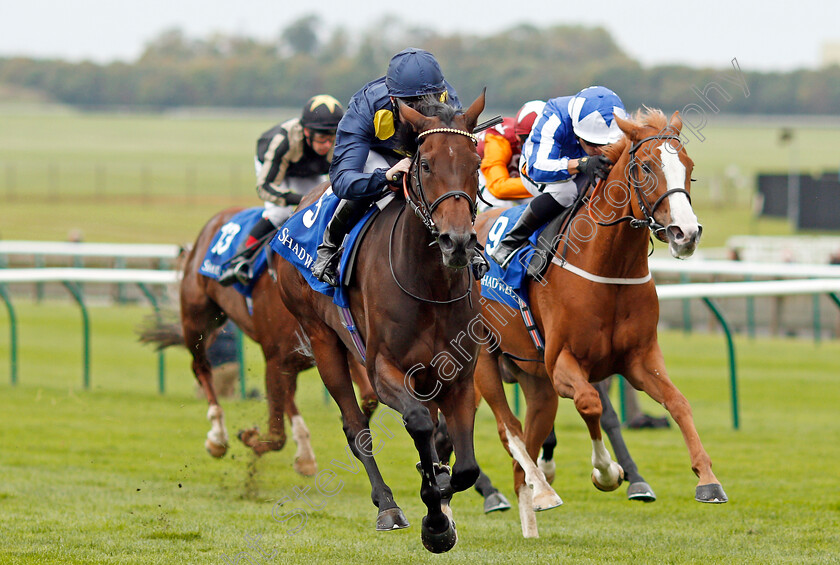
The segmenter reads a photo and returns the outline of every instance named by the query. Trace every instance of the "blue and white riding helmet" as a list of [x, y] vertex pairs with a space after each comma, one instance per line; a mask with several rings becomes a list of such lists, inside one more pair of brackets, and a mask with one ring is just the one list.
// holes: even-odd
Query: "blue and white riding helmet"
[[407, 48], [393, 56], [389, 64], [385, 79], [386, 86], [391, 96], [399, 98], [413, 97], [444, 92], [446, 88], [444, 77], [438, 62], [432, 54], [422, 49], [416, 48]]
[[572, 119], [573, 131], [580, 138], [592, 144], [603, 145], [615, 143], [624, 135], [613, 117], [618, 116], [626, 120], [627, 116], [622, 100], [613, 91], [602, 86], [592, 86], [582, 90], [571, 99], [568, 106], [568, 110]]

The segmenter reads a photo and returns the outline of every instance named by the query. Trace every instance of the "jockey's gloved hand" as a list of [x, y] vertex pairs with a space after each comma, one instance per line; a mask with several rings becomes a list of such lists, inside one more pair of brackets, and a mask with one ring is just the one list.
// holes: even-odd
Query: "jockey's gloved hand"
[[480, 281], [489, 270], [490, 267], [482, 252], [480, 250], [476, 250], [470, 260], [470, 264], [475, 280]]
[[404, 158], [389, 169], [386, 172], [385, 176], [391, 188], [396, 191], [402, 187], [402, 176], [409, 173], [411, 163], [411, 159], [407, 158]]
[[579, 172], [585, 175], [589, 182], [595, 182], [596, 178], [601, 179], [606, 179], [613, 164], [612, 161], [602, 154], [595, 156], [587, 156], [579, 159], [577, 167]]
[[282, 194], [286, 206], [287, 205], [298, 205], [301, 201], [304, 196], [290, 191], [289, 191]]

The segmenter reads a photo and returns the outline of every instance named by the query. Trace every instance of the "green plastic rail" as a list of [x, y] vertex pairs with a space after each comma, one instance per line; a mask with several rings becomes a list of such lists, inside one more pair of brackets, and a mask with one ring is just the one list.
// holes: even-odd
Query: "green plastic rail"
[[6, 290], [5, 285], [0, 284], [0, 297], [2, 297], [7, 309], [10, 321], [10, 367], [11, 383], [13, 386], [17, 384], [18, 371], [17, 354], [17, 324], [15, 312], [9, 295]]
[[736, 359], [734, 343], [731, 330], [726, 320], [714, 302], [710, 298], [703, 297], [701, 299], [711, 311], [721, 325], [726, 337], [729, 357], [730, 382], [733, 428], [739, 430], [739, 414], [738, 395], [737, 378]]

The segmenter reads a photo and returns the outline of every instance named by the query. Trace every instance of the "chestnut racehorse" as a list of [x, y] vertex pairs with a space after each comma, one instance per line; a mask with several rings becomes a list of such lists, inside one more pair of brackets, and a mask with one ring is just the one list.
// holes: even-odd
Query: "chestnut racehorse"
[[[479, 163], [473, 131], [484, 104], [484, 93], [462, 114], [444, 103], [426, 103], [419, 112], [397, 102], [402, 129], [407, 126], [416, 149], [406, 147], [414, 156], [404, 189], [406, 198], [395, 198], [381, 211], [361, 242], [349, 295], [351, 314], [365, 344], [363, 360], [330, 297], [313, 290], [295, 267], [278, 255], [275, 261], [282, 299], [308, 335], [321, 378], [341, 410], [344, 430], [350, 450], [363, 463], [372, 487], [371, 499], [378, 510], [376, 530], [389, 530], [407, 527], [409, 523], [383, 479], [373, 455], [368, 419], [356, 404], [348, 368], [348, 356], [363, 362], [378, 399], [400, 413], [420, 457], [421, 497], [428, 511], [422, 522], [421, 537], [426, 548], [434, 552], [447, 552], [458, 540], [448, 503], [453, 493], [472, 487], [479, 472], [473, 449], [475, 406], [473, 374], [479, 346], [476, 340], [465, 339], [462, 348], [455, 347], [467, 332], [485, 335], [480, 323], [473, 323], [479, 313], [469, 267], [477, 243], [474, 225]], [[451, 477], [434, 452], [432, 438], [439, 408], [445, 414], [456, 455]], [[317, 189], [305, 197], [300, 207], [314, 203], [325, 192]]]
[[[699, 438], [688, 402], [669, 378], [657, 339], [659, 304], [648, 266], [649, 230], [668, 246], [672, 255], [681, 259], [692, 255], [703, 231], [691, 207], [689, 193], [693, 163], [680, 143], [681, 120], [676, 112], [669, 122], [659, 110], [648, 110], [628, 120], [614, 117], [626, 137], [602, 151], [615, 163], [604, 186], [590, 195], [589, 203], [576, 212], [543, 277], [526, 283], [533, 316], [545, 340], [544, 362], [505, 360], [515, 367], [527, 404], [524, 432], [507, 405], [497, 365], [502, 350], [529, 361], [540, 357], [517, 311], [485, 300], [483, 321], [490, 321], [488, 328], [501, 339], [501, 348], [492, 352], [483, 348], [476, 370], [476, 386], [492, 408], [504, 446], [514, 459], [514, 485], [519, 501], [523, 536], [538, 537], [534, 511], [559, 505], [559, 499], [533, 462], [554, 421], [558, 395], [572, 400], [586, 424], [592, 441], [593, 482], [600, 490], [616, 489], [624, 473], [605, 449], [599, 422], [603, 408], [594, 384], [614, 374], [623, 374], [630, 384], [664, 406], [680, 428], [689, 452], [692, 469], [699, 478], [694, 498], [702, 502], [726, 502], [726, 495], [711, 468], [711, 461]], [[499, 211], [480, 215], [476, 227], [483, 242], [499, 216]], [[505, 324], [493, 323], [501, 314], [514, 322]]]
[[[218, 329], [230, 318], [249, 337], [260, 345], [266, 362], [266, 389], [268, 409], [268, 432], [261, 435], [256, 428], [241, 431], [238, 437], [258, 455], [273, 450], [281, 450], [287, 440], [284, 422], [284, 412], [292, 426], [292, 435], [297, 445], [294, 467], [299, 473], [309, 476], [316, 474], [317, 468], [306, 425], [294, 401], [298, 373], [314, 366], [314, 360], [304, 345], [306, 340], [298, 323], [282, 302], [276, 285], [267, 269], [259, 278], [252, 291], [252, 314], [248, 309], [245, 297], [232, 287], [223, 286], [213, 279], [200, 274], [198, 270], [215, 235], [242, 208], [229, 208], [213, 216], [201, 230], [194, 245], [187, 253], [180, 285], [180, 332], [163, 327], [147, 332], [144, 341], [155, 341], [164, 346], [182, 343], [193, 356], [192, 369], [206, 396], [209, 406], [207, 417], [212, 425], [205, 442], [206, 450], [214, 457], [222, 457], [228, 449], [228, 435], [224, 421], [224, 415], [214, 390], [210, 365], [206, 356], [207, 347], [213, 340]], [[378, 403], [368, 380], [361, 370], [354, 367], [353, 376], [362, 398], [362, 409], [370, 416]]]

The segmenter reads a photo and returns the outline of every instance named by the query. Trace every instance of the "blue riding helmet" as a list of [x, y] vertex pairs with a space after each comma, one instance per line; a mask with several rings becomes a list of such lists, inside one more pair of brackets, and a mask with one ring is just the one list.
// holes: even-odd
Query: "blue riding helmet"
[[613, 117], [618, 116], [625, 120], [627, 116], [622, 100], [611, 90], [602, 86], [592, 86], [582, 90], [569, 101], [568, 110], [572, 120], [573, 130], [576, 135], [590, 143], [600, 145], [616, 143], [623, 135]]
[[413, 97], [444, 92], [446, 88], [443, 74], [437, 61], [433, 55], [427, 51], [417, 48], [407, 48], [393, 56], [389, 64], [385, 79], [385, 83], [390, 95], [399, 98]]

